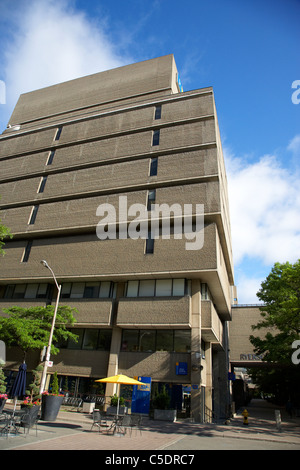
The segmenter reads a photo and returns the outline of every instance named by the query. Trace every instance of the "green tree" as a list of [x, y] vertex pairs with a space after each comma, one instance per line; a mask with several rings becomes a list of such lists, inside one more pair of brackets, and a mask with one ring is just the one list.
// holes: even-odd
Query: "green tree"
[[2, 368], [0, 365], [0, 394], [5, 394], [6, 390], [6, 379]]
[[[32, 307], [28, 308], [16, 307], [7, 308], [2, 311], [8, 316], [4, 317], [0, 317], [0, 339], [4, 341], [7, 346], [14, 346], [19, 348], [23, 353], [23, 359], [26, 360], [26, 354], [32, 350], [42, 350], [48, 343], [52, 321], [54, 313], [54, 306], [49, 306], [45, 307]], [[68, 330], [68, 327], [73, 325], [75, 321], [73, 314], [77, 310], [65, 305], [58, 308], [51, 349], [51, 355], [57, 354], [59, 350], [56, 344], [66, 341], [69, 338], [75, 341], [78, 341], [78, 336]]]
[[5, 253], [4, 249], [3, 248], [5, 244], [5, 242], [4, 240], [9, 237], [10, 238], [12, 238], [12, 235], [9, 228], [2, 224], [0, 218], [0, 255], [4, 255]]
[[261, 387], [262, 391], [270, 392], [281, 397], [281, 401], [287, 401], [293, 394], [295, 401], [299, 402], [300, 396], [300, 388], [298, 391], [300, 380], [300, 365], [293, 364], [291, 359], [293, 351], [292, 346], [293, 342], [299, 339], [300, 333], [300, 260], [292, 264], [288, 262], [281, 264], [276, 262], [270, 273], [262, 284], [257, 296], [265, 304], [260, 307], [262, 319], [258, 324], [253, 326], [253, 330], [259, 330], [262, 328], [270, 328], [264, 338], [258, 337], [251, 335], [250, 340], [254, 347], [256, 353], [263, 356], [263, 361], [270, 367], [257, 371], [252, 371], [251, 375], [253, 379]]

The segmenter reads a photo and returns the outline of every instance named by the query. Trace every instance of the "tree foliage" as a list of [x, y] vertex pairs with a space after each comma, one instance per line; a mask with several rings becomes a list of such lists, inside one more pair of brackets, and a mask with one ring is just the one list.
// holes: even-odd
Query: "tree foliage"
[[[25, 359], [27, 352], [31, 350], [42, 350], [44, 346], [47, 346], [50, 334], [50, 331], [54, 313], [55, 306], [22, 308], [17, 306], [2, 310], [8, 317], [0, 317], [0, 339], [4, 341], [7, 346], [15, 346], [22, 350], [24, 358]], [[66, 328], [73, 325], [75, 321], [73, 314], [76, 310], [68, 306], [60, 306], [58, 308], [51, 349], [51, 354], [57, 354], [60, 350], [54, 345], [59, 342], [65, 341], [69, 338], [76, 341], [79, 337]]]
[[300, 259], [293, 264], [289, 263], [275, 263], [270, 273], [262, 284], [257, 296], [264, 304], [260, 309], [262, 318], [260, 322], [252, 327], [254, 331], [266, 328], [270, 329], [263, 338], [251, 335], [250, 339], [256, 353], [263, 356], [263, 360], [269, 367], [251, 371], [251, 375], [255, 383], [259, 385], [262, 391], [275, 394], [282, 401], [287, 401], [292, 395], [300, 405], [300, 392], [299, 388], [300, 378], [300, 366], [292, 363], [292, 345], [294, 341], [299, 339], [300, 333]]
[[4, 255], [5, 253], [4, 249], [3, 248], [5, 244], [5, 241], [3, 241], [7, 238], [12, 238], [12, 235], [9, 228], [2, 224], [0, 218], [0, 255]]
[[266, 334], [264, 339], [252, 335], [250, 339], [255, 348], [255, 352], [264, 355], [264, 360], [266, 361], [283, 363], [290, 362], [291, 354], [291, 346], [294, 340], [299, 339], [300, 331], [300, 259], [295, 264], [285, 263], [284, 264], [276, 263], [270, 273], [262, 284], [257, 296], [265, 304], [260, 308], [262, 319], [258, 324], [253, 326], [254, 331], [263, 328], [270, 328], [273, 330]]

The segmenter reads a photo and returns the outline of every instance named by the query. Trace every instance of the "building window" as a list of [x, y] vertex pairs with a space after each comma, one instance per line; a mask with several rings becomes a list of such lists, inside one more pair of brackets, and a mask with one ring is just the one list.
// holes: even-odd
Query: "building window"
[[152, 142], [152, 146], [157, 146], [159, 145], [160, 137], [160, 130], [155, 130], [154, 132], [153, 130]]
[[43, 193], [44, 191], [47, 179], [47, 176], [43, 177], [42, 178], [38, 189], [38, 193]]
[[174, 352], [189, 353], [191, 350], [191, 330], [183, 330], [161, 329], [154, 330], [154, 329], [149, 330], [143, 329], [138, 330], [136, 329], [124, 329], [122, 333], [121, 350], [123, 352], [146, 352], [163, 351]]
[[186, 287], [187, 283], [186, 283], [185, 279], [161, 279], [157, 280], [140, 280], [128, 281], [127, 284], [126, 297], [130, 297], [132, 298], [136, 297], [151, 296], [161, 297], [172, 296], [176, 296], [181, 297], [185, 295]]
[[201, 300], [211, 300], [211, 296], [207, 283], [201, 283]]
[[31, 225], [33, 225], [35, 222], [39, 206], [37, 205], [35, 206], [33, 206], [30, 217], [28, 224]]
[[26, 298], [24, 299], [45, 298], [50, 298], [51, 289], [51, 285], [46, 283], [33, 283], [31, 284], [25, 284], [7, 285], [4, 294], [4, 298], [21, 299]]
[[47, 161], [46, 165], [51, 165], [53, 161], [55, 153], [55, 150], [51, 150], [49, 155]]
[[155, 176], [157, 175], [158, 163], [158, 158], [156, 157], [150, 159], [150, 165], [149, 176]]
[[62, 283], [61, 297], [64, 298], [107, 298], [112, 297], [112, 284], [110, 281], [104, 282], [98, 282], [76, 283]]
[[53, 140], [57, 141], [59, 140], [61, 135], [62, 129], [61, 125], [60, 128], [59, 126], [56, 132], [55, 139]]
[[28, 261], [30, 254], [32, 246], [32, 241], [29, 241], [26, 246], [24, 252], [22, 259], [22, 261], [23, 263], [28, 262]]
[[161, 119], [161, 113], [162, 109], [161, 105], [159, 105], [155, 107], [155, 117], [154, 115], [155, 120]]
[[151, 238], [151, 232], [148, 233], [148, 238], [146, 239], [146, 243], [145, 254], [153, 254], [154, 252], [154, 239]]
[[156, 204], [155, 203], [156, 195], [156, 190], [154, 189], [148, 191], [147, 206], [147, 210], [150, 211], [152, 210], [152, 205]]
[[56, 345], [60, 348], [82, 350], [88, 350], [109, 351], [111, 343], [112, 331], [111, 329], [95, 329], [91, 328], [87, 329], [81, 328], [73, 328], [69, 330], [78, 336], [78, 342], [68, 339], [67, 341]]

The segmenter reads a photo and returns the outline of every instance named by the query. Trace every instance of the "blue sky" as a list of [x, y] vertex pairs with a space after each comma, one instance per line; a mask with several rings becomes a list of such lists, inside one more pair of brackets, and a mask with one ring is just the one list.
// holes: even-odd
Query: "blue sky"
[[[228, 177], [235, 272], [240, 303], [257, 303], [256, 292], [275, 262], [296, 261], [300, 256], [300, 102], [300, 91], [300, 57], [300, 0], [185, 0], [93, 0], [37, 0], [0, 0], [0, 78], [2, 86], [2, 97], [0, 91], [0, 132], [6, 127], [15, 104], [21, 93], [115, 67], [173, 53], [185, 91], [213, 85]], [[292, 83], [298, 80], [297, 89], [292, 89]], [[3, 97], [3, 84], [5, 84], [5, 101]], [[297, 99], [292, 102], [292, 93]]]

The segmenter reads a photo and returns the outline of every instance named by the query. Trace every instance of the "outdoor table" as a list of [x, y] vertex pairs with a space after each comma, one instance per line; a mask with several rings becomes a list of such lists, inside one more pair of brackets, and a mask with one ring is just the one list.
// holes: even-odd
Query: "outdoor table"
[[117, 432], [121, 432], [120, 429], [121, 431], [122, 422], [124, 415], [106, 415], [105, 420], [105, 424], [101, 424], [102, 427], [106, 427], [107, 431], [107, 433], [110, 431], [112, 431], [114, 435]]
[[18, 428], [20, 423], [20, 418], [25, 414], [26, 410], [3, 410], [2, 414], [7, 415], [5, 422], [5, 426], [0, 429], [1, 436], [3, 434], [4, 434], [8, 435], [12, 433], [16, 434], [20, 433]]

